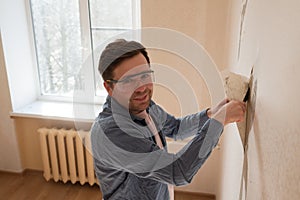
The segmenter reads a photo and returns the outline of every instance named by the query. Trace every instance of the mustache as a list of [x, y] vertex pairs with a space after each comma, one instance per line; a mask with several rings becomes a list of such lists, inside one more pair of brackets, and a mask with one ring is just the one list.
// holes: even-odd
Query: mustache
[[140, 92], [135, 92], [131, 95], [131, 99], [135, 99], [134, 98], [143, 96], [147, 94], [151, 94], [151, 90], [149, 89], [144, 90], [146, 91]]

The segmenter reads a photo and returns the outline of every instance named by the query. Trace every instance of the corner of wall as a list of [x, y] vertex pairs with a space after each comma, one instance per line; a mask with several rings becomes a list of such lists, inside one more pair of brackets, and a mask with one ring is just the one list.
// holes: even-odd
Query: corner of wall
[[10, 94], [8, 86], [8, 82], [5, 61], [3, 51], [2, 41], [1, 36], [1, 32], [0, 34], [0, 89], [1, 93], [0, 98], [1, 105], [0, 103], [0, 153], [1, 160], [0, 165], [0, 170], [7, 171], [18, 172], [22, 172], [23, 170], [21, 165], [21, 161], [17, 139], [15, 131], [14, 122], [10, 117], [10, 113], [12, 109]]

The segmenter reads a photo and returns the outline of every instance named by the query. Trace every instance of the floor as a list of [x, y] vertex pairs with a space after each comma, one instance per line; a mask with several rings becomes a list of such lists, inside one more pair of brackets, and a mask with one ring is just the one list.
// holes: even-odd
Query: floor
[[[0, 172], [0, 199], [7, 200], [66, 200], [70, 199], [75, 200], [87, 200], [91, 199], [96, 200], [101, 200], [102, 197], [98, 185], [90, 186], [89, 184], [81, 185], [79, 183], [73, 184], [69, 182], [65, 184], [62, 182], [57, 182], [51, 181], [47, 182], [43, 177], [41, 172], [36, 172], [28, 171], [23, 174], [17, 174], [2, 172]], [[211, 195], [203, 194], [199, 194], [175, 191], [175, 200], [214, 200], [215, 198]]]

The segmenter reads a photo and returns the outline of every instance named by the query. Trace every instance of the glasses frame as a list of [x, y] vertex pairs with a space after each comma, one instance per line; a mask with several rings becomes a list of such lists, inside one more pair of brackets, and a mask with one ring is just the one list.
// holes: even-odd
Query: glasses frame
[[145, 71], [135, 74], [127, 76], [124, 78], [120, 80], [116, 80], [112, 79], [105, 80], [105, 82], [109, 83], [113, 83], [115, 84], [124, 82], [133, 77], [149, 73], [153, 74], [155, 72], [152, 70], [148, 70], [146, 71]]
[[[137, 77], [141, 76], [145, 74], [149, 74], [150, 77], [151, 75], [151, 83], [155, 82], [154, 71], [152, 70], [146, 70], [148, 71], [143, 71], [139, 73], [134, 74], [126, 76], [120, 80], [109, 79], [104, 82], [106, 82], [111, 85], [110, 87], [112, 87], [112, 85], [110, 84], [120, 84], [119, 90], [123, 92], [127, 91], [131, 91], [134, 87], [136, 89], [137, 80], [133, 80], [135, 84], [135, 86], [130, 86], [124, 87], [126, 86], [121, 83], [126, 83], [126, 81], [127, 81], [133, 78], [133, 77]], [[140, 82], [142, 81], [140, 77], [138, 81]]]

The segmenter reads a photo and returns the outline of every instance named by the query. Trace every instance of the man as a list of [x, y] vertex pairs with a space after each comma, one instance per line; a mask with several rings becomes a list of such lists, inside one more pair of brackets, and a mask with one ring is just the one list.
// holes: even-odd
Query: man
[[[97, 118], [93, 126], [91, 136], [95, 167], [96, 174], [99, 180], [104, 199], [148, 200], [164, 200], [171, 199], [167, 184], [179, 186], [190, 183], [193, 177], [208, 157], [216, 145], [225, 125], [229, 123], [243, 120], [245, 109], [245, 103], [224, 99], [217, 107], [210, 109], [181, 118], [176, 118], [167, 113], [151, 100], [153, 89], [153, 73], [147, 51], [140, 43], [134, 41], [118, 40], [108, 45], [101, 55], [98, 68], [104, 81], [104, 86], [108, 93], [107, 99], [102, 111]], [[175, 139], [182, 139], [194, 135], [193, 139], [176, 154], [167, 153], [167, 145], [165, 137], [170, 137]]]

